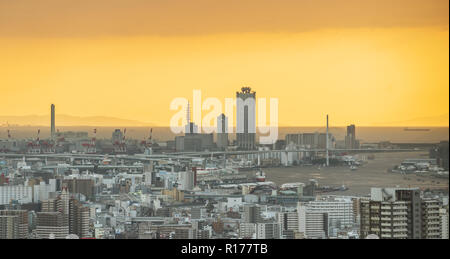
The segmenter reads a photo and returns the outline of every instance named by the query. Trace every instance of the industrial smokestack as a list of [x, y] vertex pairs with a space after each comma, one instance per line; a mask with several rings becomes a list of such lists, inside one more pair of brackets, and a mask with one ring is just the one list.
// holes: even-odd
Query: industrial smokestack
[[51, 139], [54, 140], [55, 136], [55, 105], [53, 104], [51, 104]]

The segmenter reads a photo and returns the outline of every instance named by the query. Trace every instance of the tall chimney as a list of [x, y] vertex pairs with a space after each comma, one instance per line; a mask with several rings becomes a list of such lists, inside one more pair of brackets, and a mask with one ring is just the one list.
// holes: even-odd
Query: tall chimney
[[53, 104], [51, 104], [51, 139], [54, 140], [55, 136], [55, 105]]

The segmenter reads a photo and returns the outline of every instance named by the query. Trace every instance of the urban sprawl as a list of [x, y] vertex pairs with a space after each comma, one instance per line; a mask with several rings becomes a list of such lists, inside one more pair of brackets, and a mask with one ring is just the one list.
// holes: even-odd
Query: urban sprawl
[[[32, 139], [16, 139], [8, 129], [8, 139], [0, 139], [0, 239], [74, 239], [81, 238], [110, 239], [364, 239], [400, 238], [405, 239], [448, 239], [448, 167], [449, 149], [448, 140], [426, 145], [395, 145], [389, 142], [365, 144], [356, 139], [356, 125], [348, 125], [345, 139], [336, 139], [328, 130], [328, 115], [324, 132], [305, 132], [291, 133], [271, 144], [258, 144], [254, 128], [256, 116], [249, 116], [251, 102], [238, 102], [235, 109], [243, 111], [244, 117], [235, 122], [244, 132], [228, 133], [228, 117], [223, 114], [217, 117], [217, 133], [199, 133], [197, 125], [191, 119], [189, 104], [184, 133], [169, 141], [159, 142], [152, 135], [152, 129], [144, 140], [126, 138], [126, 130], [116, 129], [110, 139], [97, 139], [95, 128], [89, 137], [89, 132], [61, 132], [56, 129], [55, 105], [51, 105], [50, 138], [40, 139], [40, 129]], [[446, 188], [426, 188], [414, 186], [414, 181], [408, 187], [400, 186], [395, 182], [385, 186], [373, 186], [363, 195], [345, 195], [345, 191], [352, 187], [339, 182], [332, 185], [323, 185], [320, 177], [299, 181], [276, 183], [266, 174], [265, 170], [283, 170], [283, 168], [324, 170], [322, 176], [334, 168], [357, 174], [380, 153], [395, 154], [399, 152], [415, 155], [420, 150], [426, 157], [411, 156], [392, 168], [384, 168], [391, 174], [401, 175], [405, 180], [409, 177], [426, 177], [434, 182], [446, 182]], [[249, 88], [245, 87], [235, 94], [238, 99], [256, 98], [256, 93]]]

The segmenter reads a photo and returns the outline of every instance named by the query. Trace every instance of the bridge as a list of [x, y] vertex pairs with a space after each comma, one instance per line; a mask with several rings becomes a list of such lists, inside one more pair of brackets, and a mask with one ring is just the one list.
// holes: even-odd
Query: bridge
[[[89, 154], [52, 153], [44, 154], [40, 154], [0, 153], [0, 158], [36, 158], [45, 160], [49, 159], [68, 159], [73, 162], [75, 160], [87, 160], [100, 162], [109, 159], [117, 161], [133, 161], [145, 163], [149, 163], [153, 161], [162, 162], [171, 162], [183, 160], [187, 160], [188, 161], [196, 158], [219, 157], [223, 159], [230, 156], [250, 156], [266, 154], [311, 153], [326, 153], [327, 149], [321, 148], [323, 149], [306, 149], [284, 150], [252, 150], [220, 151], [183, 152], [179, 152], [147, 155], [142, 154], [128, 155]], [[415, 149], [328, 149], [328, 153], [369, 153], [392, 152], [415, 152], [424, 151], [426, 150], [414, 148]], [[84, 168], [88, 169], [94, 167], [94, 165], [74, 165], [73, 168]], [[98, 165], [100, 166], [106, 169], [108, 165]], [[120, 166], [109, 166], [110, 167], [120, 168]], [[49, 166], [50, 169], [55, 167]], [[143, 166], [135, 166], [141, 168]], [[130, 166], [125, 167], [130, 168]]]

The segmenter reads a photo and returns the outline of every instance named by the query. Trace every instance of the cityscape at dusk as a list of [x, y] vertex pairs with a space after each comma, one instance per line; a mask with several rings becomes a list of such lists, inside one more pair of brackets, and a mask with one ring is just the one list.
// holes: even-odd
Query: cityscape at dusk
[[[267, 240], [295, 240], [294, 248], [301, 239], [449, 239], [449, 0], [366, 0], [315, 1], [303, 0], [240, 0], [218, 1], [196, 0], [89, 0], [0, 1], [0, 239], [176, 239], [174, 254], [229, 255], [238, 254], [271, 255], [281, 247]], [[219, 238], [231, 243], [201, 243]]]

